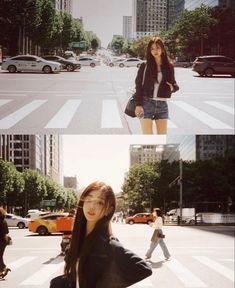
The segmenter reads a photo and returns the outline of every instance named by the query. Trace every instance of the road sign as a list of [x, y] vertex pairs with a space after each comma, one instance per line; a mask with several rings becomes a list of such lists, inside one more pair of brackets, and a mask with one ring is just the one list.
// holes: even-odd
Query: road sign
[[42, 200], [42, 204], [41, 202], [42, 206], [47, 207], [56, 206], [56, 199], [51, 199], [49, 200]]
[[86, 42], [85, 41], [82, 41], [78, 42], [73, 42], [69, 43], [69, 47], [71, 48], [75, 48], [84, 49], [86, 48]]

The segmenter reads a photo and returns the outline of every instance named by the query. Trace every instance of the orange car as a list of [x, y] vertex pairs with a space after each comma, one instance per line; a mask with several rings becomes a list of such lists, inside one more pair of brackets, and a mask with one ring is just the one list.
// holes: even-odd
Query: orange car
[[[71, 217], [67, 217], [68, 213], [50, 213], [42, 216], [38, 218], [31, 220], [28, 227], [30, 232], [37, 233], [40, 235], [46, 235], [52, 233], [56, 233], [60, 232], [67, 231], [67, 229], [71, 229], [71, 223], [67, 223], [70, 222]], [[66, 217], [67, 219], [69, 218], [68, 222], [64, 221], [60, 222], [58, 222], [58, 220]], [[65, 225], [65, 227], [62, 226]]]
[[155, 221], [155, 216], [154, 218], [153, 214], [149, 213], [139, 213], [132, 216], [128, 217], [126, 217], [125, 222], [128, 224], [140, 223], [144, 223], [149, 224]]

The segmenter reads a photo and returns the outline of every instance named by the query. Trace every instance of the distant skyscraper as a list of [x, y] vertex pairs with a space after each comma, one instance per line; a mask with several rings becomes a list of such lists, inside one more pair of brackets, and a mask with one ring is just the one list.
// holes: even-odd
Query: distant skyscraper
[[123, 37], [128, 40], [132, 39], [132, 16], [123, 16]]
[[60, 181], [61, 166], [60, 157], [60, 136], [56, 135], [0, 135], [0, 158], [13, 163], [18, 171], [21, 172], [27, 169], [31, 169], [36, 170], [42, 175], [51, 177], [55, 181], [59, 183]]
[[168, 18], [167, 27], [169, 28], [175, 21], [180, 14], [184, 9], [185, 5], [185, 0], [169, 0], [168, 3]]
[[64, 187], [67, 188], [71, 188], [76, 189], [78, 188], [77, 185], [78, 187], [77, 178], [76, 176], [72, 177], [64, 176]]
[[60, 11], [67, 12], [71, 14], [72, 14], [72, 7], [73, 9], [72, 5], [73, 7], [72, 3], [73, 5], [72, 1], [74, 0], [54, 0], [55, 8]]
[[233, 0], [185, 0], [185, 9], [189, 10], [193, 10], [198, 7], [199, 7], [203, 4], [207, 6], [213, 7], [218, 6], [225, 8], [229, 7], [231, 8], [235, 8], [235, 1]]
[[163, 31], [167, 29], [168, 5], [168, 0], [133, 0], [133, 9], [132, 7], [133, 13], [133, 38], [140, 38], [147, 35], [156, 35]]
[[234, 158], [235, 148], [235, 136], [233, 135], [196, 135], [196, 160], [207, 160], [215, 158], [224, 157], [229, 157], [233, 156]]

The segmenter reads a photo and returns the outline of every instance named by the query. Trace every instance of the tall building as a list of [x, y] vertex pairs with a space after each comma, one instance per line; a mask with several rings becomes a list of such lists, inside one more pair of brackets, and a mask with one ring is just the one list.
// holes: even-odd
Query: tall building
[[64, 12], [68, 12], [68, 13], [72, 14], [73, 2], [73, 0], [54, 0], [55, 8], [60, 11]]
[[168, 0], [133, 0], [132, 8], [133, 12], [132, 11], [133, 21], [133, 39], [140, 38], [147, 35], [156, 35], [163, 31], [167, 29], [168, 5]]
[[60, 181], [61, 168], [60, 155], [60, 136], [56, 135], [0, 135], [0, 159], [2, 159], [13, 163], [18, 171], [21, 172], [27, 169], [32, 169], [38, 171], [42, 175], [51, 177], [55, 181], [59, 183]]
[[168, 28], [172, 25], [183, 10], [184, 10], [185, 6], [185, 0], [169, 0], [168, 3], [168, 15], [167, 28]]
[[231, 8], [235, 8], [235, 1], [233, 0], [185, 0], [185, 9], [189, 10], [193, 10], [198, 7], [199, 7], [203, 4], [207, 6], [213, 7], [218, 6], [223, 7], [221, 8], [226, 8], [230, 7]]
[[133, 144], [135, 145], [130, 145], [130, 150], [129, 148], [130, 154], [130, 166], [134, 165], [135, 164], [141, 164], [145, 162], [150, 162], [157, 161], [166, 160], [170, 161], [179, 160], [179, 153], [178, 146], [177, 144], [161, 145], [141, 145]]
[[123, 16], [123, 37], [128, 40], [131, 40], [132, 38], [132, 16]]
[[196, 160], [207, 160], [215, 158], [224, 157], [234, 157], [235, 153], [235, 136], [233, 135], [196, 135]]
[[66, 188], [70, 188], [77, 189], [78, 187], [78, 183], [77, 178], [76, 176], [72, 177], [64, 176], [64, 187]]

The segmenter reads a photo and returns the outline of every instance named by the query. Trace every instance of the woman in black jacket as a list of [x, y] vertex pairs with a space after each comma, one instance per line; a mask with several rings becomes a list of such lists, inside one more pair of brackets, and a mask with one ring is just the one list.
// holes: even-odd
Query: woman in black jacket
[[140, 120], [142, 130], [143, 134], [153, 134], [153, 121], [156, 125], [157, 134], [167, 134], [168, 107], [167, 103], [167, 99], [171, 97], [171, 93], [176, 91], [179, 89], [176, 83], [174, 73], [174, 67], [168, 57], [163, 41], [158, 37], [154, 37], [149, 42], [147, 47], [146, 56], [147, 61], [141, 65], [138, 71], [136, 79], [136, 90], [135, 99], [136, 105], [135, 114]]
[[6, 240], [7, 235], [9, 232], [7, 224], [5, 220], [6, 211], [2, 208], [0, 206], [0, 279], [6, 276], [10, 269], [6, 267], [6, 266], [3, 259], [4, 252], [7, 245], [7, 238]]
[[[111, 222], [116, 206], [114, 192], [110, 186], [102, 182], [94, 182], [87, 187], [82, 194], [79, 201], [73, 229], [71, 244], [70, 248], [66, 257], [65, 274], [68, 280], [64, 277], [60, 277], [54, 278], [51, 282], [51, 288], [57, 287], [101, 288], [120, 288], [127, 287], [151, 275], [152, 273], [151, 268], [148, 263], [130, 251], [124, 248], [117, 239], [112, 236], [111, 226]], [[59, 281], [62, 284], [58, 285]]]

